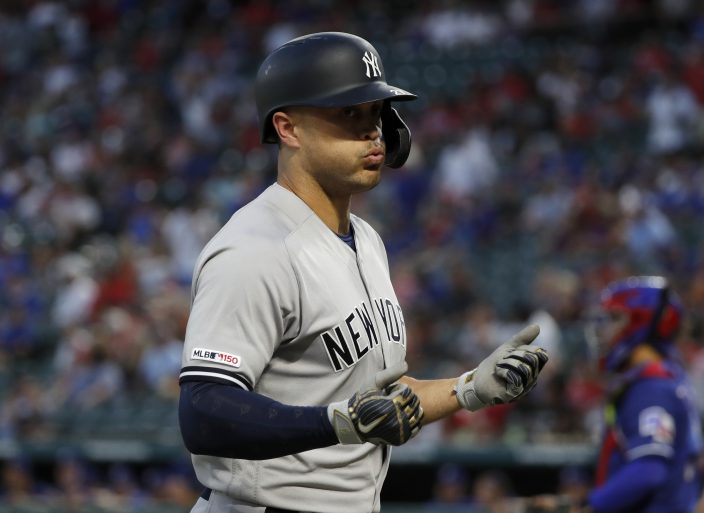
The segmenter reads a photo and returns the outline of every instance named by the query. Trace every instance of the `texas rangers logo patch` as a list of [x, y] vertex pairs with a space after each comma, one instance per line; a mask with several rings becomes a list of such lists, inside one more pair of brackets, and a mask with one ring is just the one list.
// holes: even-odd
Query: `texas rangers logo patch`
[[643, 409], [639, 416], [639, 432], [642, 437], [652, 437], [653, 441], [664, 444], [672, 445], [675, 435], [675, 423], [673, 418], [664, 408], [657, 406], [653, 406]]
[[191, 359], [200, 360], [204, 360], [239, 368], [241, 360], [239, 356], [229, 353], [202, 348], [193, 348], [191, 355]]

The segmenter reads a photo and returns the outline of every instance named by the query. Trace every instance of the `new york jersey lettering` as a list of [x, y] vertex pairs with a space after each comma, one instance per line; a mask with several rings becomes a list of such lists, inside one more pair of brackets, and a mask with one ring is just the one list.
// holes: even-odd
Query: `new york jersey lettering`
[[387, 298], [380, 298], [374, 300], [375, 307], [384, 326], [387, 337], [387, 340], [402, 345], [405, 349], [406, 345], [406, 337], [405, 324], [402, 313], [401, 306]]
[[[342, 323], [322, 334], [322, 341], [332, 367], [337, 372], [352, 366], [377, 347], [382, 340], [377, 331], [374, 315], [366, 303], [362, 303], [349, 314]], [[386, 341], [401, 344], [404, 348], [406, 345], [406, 337], [405, 326], [400, 306], [388, 299], [375, 299], [374, 304], [379, 314], [377, 318], [380, 319], [386, 333]]]

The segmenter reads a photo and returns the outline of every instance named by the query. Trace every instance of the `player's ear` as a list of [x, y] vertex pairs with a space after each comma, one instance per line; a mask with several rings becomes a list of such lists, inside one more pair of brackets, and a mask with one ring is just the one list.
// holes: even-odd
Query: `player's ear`
[[300, 146], [295, 128], [296, 126], [295, 117], [291, 115], [291, 113], [283, 111], [276, 111], [272, 117], [272, 123], [278, 136], [281, 145], [283, 145], [297, 148]]

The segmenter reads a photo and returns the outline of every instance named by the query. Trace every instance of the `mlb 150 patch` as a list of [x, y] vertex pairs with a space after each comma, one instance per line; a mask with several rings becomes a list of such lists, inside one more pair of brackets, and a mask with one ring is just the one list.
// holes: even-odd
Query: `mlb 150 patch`
[[236, 355], [220, 351], [203, 348], [194, 348], [191, 354], [191, 358], [197, 360], [204, 360], [223, 364], [235, 367], [240, 367], [240, 357]]

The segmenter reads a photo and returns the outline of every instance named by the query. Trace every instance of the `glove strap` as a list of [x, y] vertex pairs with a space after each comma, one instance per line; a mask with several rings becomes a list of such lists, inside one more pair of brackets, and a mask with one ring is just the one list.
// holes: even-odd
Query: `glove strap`
[[457, 399], [461, 407], [470, 411], [476, 411], [486, 406], [486, 403], [482, 402], [477, 396], [475, 389], [475, 385], [473, 380], [476, 369], [466, 372], [459, 377], [452, 391], [457, 395]]
[[365, 442], [359, 436], [348, 413], [349, 405], [347, 400], [336, 402], [328, 405], [328, 417], [337, 436], [340, 444], [360, 444]]
[[472, 380], [474, 372], [477, 370], [473, 368], [473, 370], [466, 372], [459, 376], [456, 382], [453, 386], [452, 391], [455, 396], [461, 392], [458, 391], [459, 387]]

